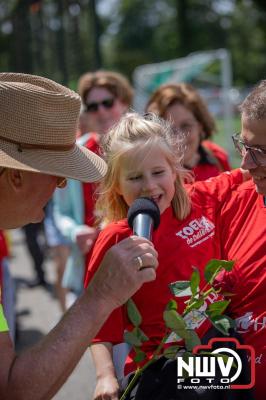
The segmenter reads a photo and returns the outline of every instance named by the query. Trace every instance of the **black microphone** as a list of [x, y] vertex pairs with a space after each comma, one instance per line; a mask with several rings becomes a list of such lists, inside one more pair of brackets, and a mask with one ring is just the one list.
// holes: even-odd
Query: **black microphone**
[[147, 197], [140, 197], [133, 202], [128, 211], [127, 217], [129, 226], [132, 228], [134, 235], [146, 238], [146, 239], [151, 240], [152, 236], [152, 232], [157, 229], [160, 223], [160, 211], [156, 203], [151, 199]]

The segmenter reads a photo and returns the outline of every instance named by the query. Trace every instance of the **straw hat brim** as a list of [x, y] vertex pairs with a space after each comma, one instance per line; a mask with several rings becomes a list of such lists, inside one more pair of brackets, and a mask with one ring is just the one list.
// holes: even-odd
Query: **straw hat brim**
[[39, 149], [22, 149], [22, 151], [18, 151], [18, 146], [12, 143], [9, 143], [0, 139], [0, 166], [9, 168], [48, 174], [51, 175], [75, 179], [85, 182], [91, 182], [98, 181], [105, 175], [107, 168], [106, 163], [98, 156], [89, 150], [82, 146], [75, 144], [71, 150], [63, 151], [55, 151]]

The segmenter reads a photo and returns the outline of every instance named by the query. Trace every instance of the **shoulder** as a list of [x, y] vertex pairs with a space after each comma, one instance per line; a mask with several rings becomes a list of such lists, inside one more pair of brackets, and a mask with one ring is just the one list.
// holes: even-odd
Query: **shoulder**
[[114, 222], [112, 222], [105, 226], [101, 232], [100, 235], [104, 236], [108, 236], [114, 234], [126, 234], [124, 233], [130, 234], [131, 232], [131, 230], [128, 224], [126, 219], [125, 219]]
[[230, 195], [230, 193], [243, 183], [243, 175], [240, 169], [238, 169], [231, 171], [222, 173], [215, 177], [210, 178], [204, 181], [200, 181], [196, 182], [192, 185], [188, 185], [188, 191], [192, 201], [195, 202], [199, 202], [204, 205], [210, 205], [207, 203], [220, 202], [224, 202], [226, 198]]
[[130, 236], [132, 233], [132, 231], [128, 225], [127, 221], [128, 220], [124, 219], [119, 221], [110, 223], [103, 229], [101, 231], [99, 235], [95, 244], [95, 247], [105, 248], [116, 243], [117, 243], [124, 238]]
[[213, 152], [214, 155], [222, 155], [220, 154], [227, 156], [227, 152], [222, 147], [215, 143], [211, 141], [207, 140], [206, 140], [202, 142], [202, 145], [206, 148]]
[[237, 186], [230, 194], [230, 196], [227, 203], [233, 208], [238, 208], [242, 204], [246, 206], [250, 200], [253, 204], [258, 198], [258, 194], [256, 191], [255, 186], [252, 180], [249, 180]]

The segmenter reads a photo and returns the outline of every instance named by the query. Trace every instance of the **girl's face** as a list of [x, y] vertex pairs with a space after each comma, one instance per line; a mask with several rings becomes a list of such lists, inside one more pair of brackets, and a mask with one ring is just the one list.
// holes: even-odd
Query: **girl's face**
[[197, 163], [199, 157], [198, 150], [201, 139], [201, 133], [202, 129], [201, 125], [195, 118], [192, 112], [187, 108], [181, 104], [175, 103], [169, 106], [165, 114], [165, 118], [171, 121], [175, 129], [184, 133], [185, 135], [185, 144], [184, 165], [192, 169]]
[[169, 163], [162, 149], [158, 146], [152, 146], [147, 152], [146, 148], [142, 151], [133, 151], [122, 158], [120, 165], [119, 163], [120, 169], [117, 191], [124, 199], [128, 206], [130, 206], [136, 198], [145, 196], [153, 199], [157, 204], [162, 214], [170, 205], [175, 192], [175, 185], [176, 175]]

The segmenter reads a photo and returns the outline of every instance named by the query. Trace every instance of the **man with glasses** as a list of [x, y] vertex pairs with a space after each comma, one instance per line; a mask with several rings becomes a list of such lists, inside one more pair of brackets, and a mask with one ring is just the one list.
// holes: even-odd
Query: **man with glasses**
[[252, 179], [244, 183], [231, 193], [226, 204], [222, 208], [219, 224], [222, 238], [222, 250], [224, 259], [232, 259], [236, 261], [233, 271], [229, 273], [224, 273], [219, 277], [225, 290], [233, 293], [228, 311], [236, 321], [238, 330], [243, 336], [245, 343], [253, 346], [256, 353], [256, 380], [255, 384], [256, 400], [265, 400], [266, 337], [266, 79], [254, 88], [240, 106], [241, 116], [241, 132], [233, 136], [235, 147], [242, 157], [241, 167], [249, 171]]
[[[1, 120], [0, 137], [0, 229], [8, 229], [20, 227], [28, 223], [40, 222], [44, 216], [44, 208], [56, 188], [66, 186], [65, 177], [90, 182], [96, 181], [102, 178], [106, 171], [106, 164], [101, 158], [85, 148], [74, 143], [80, 106], [80, 98], [76, 93], [48, 79], [31, 75], [11, 73], [0, 73], [0, 116]], [[142, 284], [155, 279], [155, 269], [157, 265], [157, 252], [149, 241], [133, 236], [115, 245], [105, 254], [99, 272], [89, 287], [69, 310], [55, 328], [37, 344], [19, 355], [16, 354], [8, 332], [8, 327], [1, 304], [1, 281], [0, 285], [0, 398], [7, 400], [25, 400], [51, 399], [71, 373], [93, 338], [112, 311], [122, 304], [138, 290]], [[139, 270], [138, 256], [142, 258], [144, 269]]]

